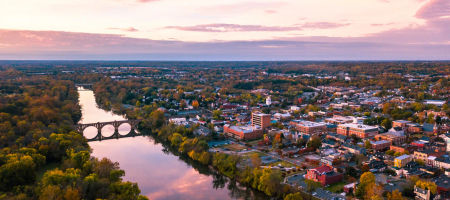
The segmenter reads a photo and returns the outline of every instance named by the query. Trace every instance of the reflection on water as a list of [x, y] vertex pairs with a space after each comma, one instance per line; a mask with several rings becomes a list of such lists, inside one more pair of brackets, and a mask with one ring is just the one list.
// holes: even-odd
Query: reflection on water
[[[169, 150], [159, 143], [156, 143], [150, 136], [138, 136], [134, 137], [90, 142], [89, 144], [93, 151], [92, 155], [99, 158], [106, 157], [112, 160], [120, 163], [120, 166], [126, 173], [123, 180], [128, 181], [137, 182], [142, 194], [147, 196], [151, 199], [178, 199], [194, 200], [213, 199], [265, 199], [261, 193], [256, 193], [251, 190], [239, 187], [234, 183], [204, 166], [193, 163], [187, 159], [173, 155]], [[96, 105], [94, 95], [92, 91], [84, 91], [79, 91], [83, 117], [81, 123], [92, 123], [100, 121], [124, 120], [124, 117], [99, 109]], [[119, 133], [130, 130], [129, 126], [123, 125], [119, 127]], [[92, 131], [94, 131], [93, 137], [98, 132], [87, 127], [85, 134], [88, 138]]]

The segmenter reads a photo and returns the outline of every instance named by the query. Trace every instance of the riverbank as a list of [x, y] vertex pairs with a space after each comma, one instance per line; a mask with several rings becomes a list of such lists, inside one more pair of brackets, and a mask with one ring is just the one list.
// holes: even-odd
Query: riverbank
[[[187, 154], [181, 154], [178, 149], [150, 134], [151, 129], [140, 129], [141, 136], [89, 142], [92, 151], [92, 155], [96, 157], [106, 157], [119, 163], [121, 168], [125, 171], [125, 176], [122, 178], [126, 181], [137, 182], [142, 194], [154, 200], [181, 199], [209, 199], [214, 196], [217, 199], [269, 199], [263, 193], [241, 185], [234, 180], [228, 178], [220, 173], [216, 170], [192, 159]], [[109, 121], [125, 119], [123, 115], [101, 109], [96, 104], [94, 95], [92, 91], [81, 91], [80, 100], [83, 111], [83, 122], [92, 123], [100, 120]], [[84, 132], [88, 138], [96, 135], [98, 131], [94, 128]], [[107, 135], [113, 132], [104, 126], [101, 133]], [[119, 126], [119, 132], [129, 130]]]

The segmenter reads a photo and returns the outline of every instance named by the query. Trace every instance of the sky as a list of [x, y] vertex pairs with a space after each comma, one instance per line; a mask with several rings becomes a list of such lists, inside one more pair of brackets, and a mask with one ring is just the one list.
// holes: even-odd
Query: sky
[[219, 1], [207, 0], [20, 0], [0, 0], [0, 59], [115, 60], [450, 60], [450, 0], [445, 0], [226, 0]]

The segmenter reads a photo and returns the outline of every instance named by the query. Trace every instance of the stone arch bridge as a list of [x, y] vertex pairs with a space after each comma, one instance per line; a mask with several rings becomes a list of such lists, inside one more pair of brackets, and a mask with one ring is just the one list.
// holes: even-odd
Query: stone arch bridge
[[[100, 122], [94, 123], [78, 124], [76, 125], [76, 129], [79, 133], [83, 135], [84, 130], [89, 127], [95, 127], [97, 130], [97, 135], [92, 138], [86, 140], [91, 141], [98, 141], [110, 139], [115, 139], [127, 137], [133, 137], [141, 134], [136, 132], [137, 127], [138, 123], [142, 120], [119, 120], [121, 121]], [[102, 128], [106, 126], [111, 124], [114, 128], [114, 133], [110, 136], [103, 136], [102, 133]], [[119, 127], [123, 124], [129, 124], [131, 128], [130, 132], [128, 134], [124, 135], [119, 134]]]

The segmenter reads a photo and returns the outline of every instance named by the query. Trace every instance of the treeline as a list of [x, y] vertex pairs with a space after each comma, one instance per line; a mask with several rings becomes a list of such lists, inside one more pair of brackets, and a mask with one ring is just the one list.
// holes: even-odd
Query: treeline
[[73, 130], [73, 125], [81, 119], [81, 111], [78, 102], [78, 94], [72, 81], [59, 80], [52, 76], [27, 76], [14, 70], [0, 71], [0, 199], [63, 199], [67, 200], [84, 199], [147, 199], [139, 195], [140, 191], [136, 183], [123, 182], [121, 178], [124, 174], [118, 164], [106, 159], [99, 160], [90, 156], [90, 149], [84, 137]]

